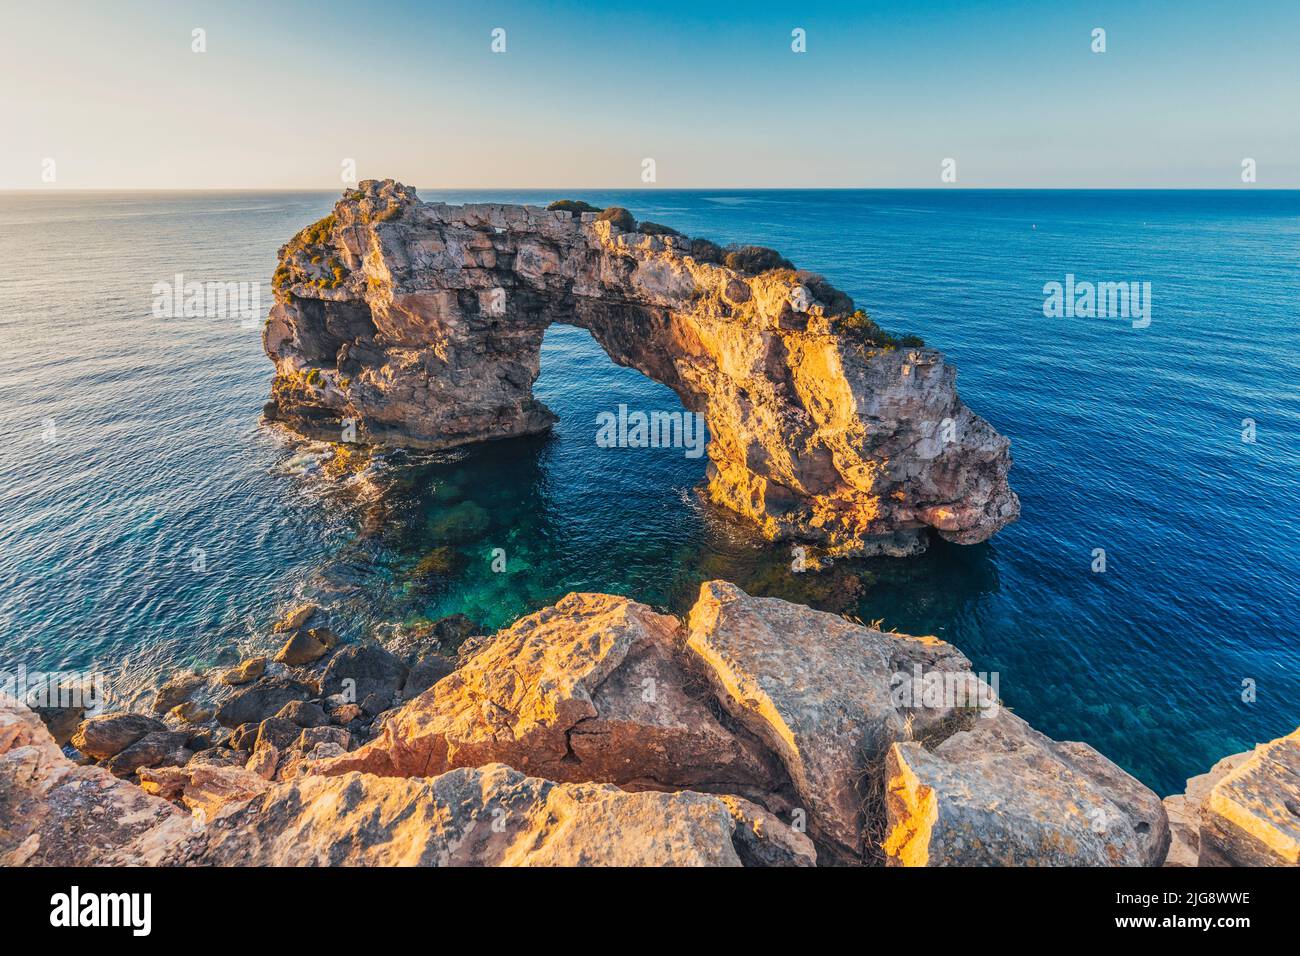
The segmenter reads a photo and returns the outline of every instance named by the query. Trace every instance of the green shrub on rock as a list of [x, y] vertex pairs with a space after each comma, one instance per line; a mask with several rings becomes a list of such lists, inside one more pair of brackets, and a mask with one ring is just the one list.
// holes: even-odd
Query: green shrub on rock
[[877, 348], [916, 348], [925, 346], [923, 340], [916, 335], [906, 335], [896, 338], [884, 330], [861, 309], [857, 309], [851, 314], [838, 319], [836, 325], [837, 331], [854, 341]]
[[601, 212], [603, 208], [594, 206], [584, 201], [568, 199], [554, 201], [545, 208], [549, 211], [567, 211], [576, 214], [580, 214], [586, 212]]
[[721, 263], [723, 256], [723, 249], [711, 240], [697, 238], [691, 240], [689, 248], [690, 255], [698, 262], [703, 263], [717, 264]]
[[296, 238], [304, 246], [323, 245], [329, 238], [336, 221], [335, 214], [331, 213], [301, 231]]
[[681, 236], [681, 233], [670, 227], [648, 221], [643, 221], [638, 225], [637, 230], [643, 234], [661, 236]]
[[826, 309], [826, 314], [834, 315], [847, 313], [854, 309], [854, 303], [848, 295], [837, 289], [820, 275], [815, 273], [802, 271], [795, 274], [795, 280], [808, 289], [815, 299], [823, 304]]
[[757, 274], [775, 269], [784, 269], [793, 270], [794, 266], [776, 251], [766, 247], [750, 245], [728, 247], [722, 261], [727, 267], [746, 274]]
[[635, 231], [637, 227], [636, 220], [626, 208], [616, 206], [607, 208], [597, 217], [597, 221], [606, 221], [621, 230], [627, 232]]

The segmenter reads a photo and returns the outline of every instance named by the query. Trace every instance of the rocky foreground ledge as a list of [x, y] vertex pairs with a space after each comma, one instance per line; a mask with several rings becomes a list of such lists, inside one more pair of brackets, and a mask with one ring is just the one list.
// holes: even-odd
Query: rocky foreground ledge
[[1296, 863], [1299, 732], [1244, 756], [1178, 803], [1174, 859], [1166, 807], [1155, 794], [1085, 744], [1053, 742], [1002, 707], [960, 652], [938, 639], [886, 633], [781, 600], [751, 597], [725, 582], [709, 582], [684, 622], [622, 597], [576, 593], [490, 637], [468, 636], [464, 618], [340, 647], [316, 607], [297, 607], [277, 627], [284, 644], [274, 661], [255, 657], [224, 673], [178, 675], [160, 689], [151, 714], [109, 714], [81, 721], [70, 739], [84, 759], [70, 760], [39, 715], [11, 698], [0, 699], [0, 865], [862, 865], [1133, 865]]
[[769, 538], [806, 541], [830, 554], [911, 554], [925, 547], [927, 528], [956, 543], [979, 543], [1019, 516], [1019, 501], [1008, 485], [1009, 442], [958, 399], [954, 370], [939, 351], [883, 332], [841, 292], [813, 273], [796, 270], [773, 250], [750, 246], [728, 249], [649, 223], [637, 224], [626, 210], [583, 212], [504, 204], [451, 205], [421, 202], [408, 186], [370, 180], [345, 194], [329, 216], [303, 230], [282, 248], [263, 345], [277, 368], [265, 416], [305, 436], [322, 440], [437, 449], [546, 431], [556, 417], [532, 395], [544, 332], [555, 321], [587, 329], [617, 364], [632, 367], [673, 389], [687, 410], [704, 415], [709, 430], [707, 497], [751, 521]]

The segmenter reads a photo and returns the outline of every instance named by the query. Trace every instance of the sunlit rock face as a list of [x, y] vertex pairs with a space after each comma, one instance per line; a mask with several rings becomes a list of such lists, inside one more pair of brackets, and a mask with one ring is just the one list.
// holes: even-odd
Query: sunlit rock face
[[404, 706], [369, 745], [320, 764], [314, 771], [323, 775], [359, 771], [387, 776], [432, 776], [455, 768], [500, 762], [555, 781], [615, 783], [628, 789], [691, 789], [759, 796], [776, 808], [785, 804], [768, 798], [784, 784], [780, 766], [764, 747], [741, 729], [724, 725], [714, 714], [702, 683], [693, 679], [675, 648], [680, 644], [677, 620], [619, 596], [574, 593], [485, 640], [463, 659], [456, 671]]
[[207, 866], [808, 866], [817, 860], [811, 841], [745, 800], [686, 791], [629, 793], [610, 785], [557, 783], [526, 775], [499, 763], [479, 768], [462, 768], [431, 778], [404, 779], [355, 773], [334, 777], [306, 777], [274, 788], [250, 801], [226, 808], [202, 833], [174, 847], [169, 862]]
[[190, 817], [169, 803], [149, 795], [101, 767], [76, 765], [64, 755], [38, 716], [14, 698], [0, 692], [0, 866], [117, 866], [157, 864], [168, 849], [191, 832]]
[[1300, 728], [1292, 733], [1245, 752], [1223, 758], [1206, 773], [1188, 780], [1186, 792], [1165, 798], [1175, 841], [1165, 865], [1172, 866], [1300, 866]]
[[1085, 743], [1052, 741], [1003, 708], [995, 716], [980, 719], [932, 747], [913, 741], [893, 743], [886, 760], [887, 835], [883, 846], [889, 866], [1160, 866], [1170, 846], [1169, 822], [1159, 797]]
[[390, 181], [368, 181], [346, 194], [329, 217], [299, 234], [282, 251], [264, 344], [277, 369], [265, 416], [309, 437], [436, 449], [545, 431], [556, 417], [532, 395], [544, 332], [553, 321], [586, 328], [614, 360], [674, 389], [686, 409], [704, 415], [709, 431], [707, 493], [713, 501], [753, 520], [769, 538], [808, 541], [832, 554], [911, 553], [924, 548], [926, 527], [960, 544], [982, 541], [1018, 516], [1019, 502], [1008, 486], [1009, 442], [963, 404], [954, 390], [955, 371], [934, 348], [874, 347], [846, 330], [853, 302], [817, 276], [780, 267], [752, 275], [720, 264], [697, 239], [626, 231], [594, 215], [502, 204], [452, 205], [420, 202], [411, 188]]
[[[619, 596], [576, 593], [473, 645], [454, 672], [394, 712], [375, 739], [355, 751], [317, 762], [308, 772], [320, 776], [432, 777], [458, 769], [500, 763], [550, 781], [613, 783], [626, 790], [704, 791], [743, 798], [811, 836], [822, 862], [852, 864], [883, 859], [878, 843], [885, 837], [885, 758], [892, 745], [927, 748], [965, 726], [1002, 723], [973, 716], [980, 707], [998, 703], [958, 650], [936, 638], [887, 633], [778, 599], [751, 597], [730, 583], [707, 581], [685, 623]], [[1062, 764], [1028, 760], [1015, 773], [951, 795], [946, 815], [977, 815], [987, 792], [1056, 792]], [[1090, 750], [1088, 760], [1075, 756], [1072, 791], [1094, 786], [1109, 794], [1112, 777], [1133, 790], [1117, 802], [1145, 800], [1153, 815], [1142, 829], [1158, 842], [1166, 831], [1159, 798]], [[915, 678], [963, 691], [953, 698], [900, 695], [900, 686]], [[1038, 833], [1016, 830], [1005, 839], [1013, 851], [1033, 858]], [[1025, 728], [1034, 740], [1068, 753], [1083, 745], [1057, 744]], [[1081, 844], [1063, 844], [1059, 859], [1069, 860]], [[997, 813], [981, 825], [994, 832]], [[1122, 860], [1087, 857], [1103, 866]]]
[[76, 765], [65, 756], [35, 713], [13, 698], [0, 694], [0, 866], [321, 866], [812, 866], [818, 858], [811, 840], [740, 796], [691, 792], [631, 792], [603, 784], [563, 784], [526, 775], [500, 764], [455, 770], [433, 778], [399, 779], [355, 773], [271, 783], [241, 767], [197, 764], [140, 772], [140, 787], [99, 767]]
[[883, 632], [779, 599], [752, 597], [725, 581], [705, 582], [687, 623], [686, 650], [700, 665], [723, 708], [773, 750], [787, 769], [801, 807], [807, 811], [809, 830], [841, 861], [857, 861], [875, 852], [871, 822], [864, 813], [877, 786], [884, 753], [894, 742], [932, 733], [954, 717], [956, 707], [940, 700], [932, 707], [908, 707], [898, 698], [898, 676], [917, 672], [960, 679], [977, 701], [969, 661], [956, 648], [935, 638]]

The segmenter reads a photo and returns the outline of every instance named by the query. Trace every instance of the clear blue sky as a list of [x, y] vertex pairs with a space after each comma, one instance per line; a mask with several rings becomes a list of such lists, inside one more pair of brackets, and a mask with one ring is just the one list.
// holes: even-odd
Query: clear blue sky
[[[339, 188], [341, 161], [354, 158], [360, 178], [391, 176], [426, 187], [639, 187], [642, 158], [655, 158], [658, 187], [938, 186], [941, 160], [956, 158], [959, 186], [1090, 187], [1239, 187], [1242, 158], [1258, 161], [1258, 187], [1300, 188], [1300, 0], [1072, 2], [676, 3], [281, 2], [84, 2], [0, 0], [4, 29], [0, 39], [0, 188], [42, 188], [42, 160], [55, 159], [56, 188]], [[206, 29], [207, 53], [191, 53], [191, 30]], [[1091, 52], [1093, 27], [1107, 30], [1107, 53]], [[807, 53], [791, 52], [791, 29], [807, 31]], [[490, 32], [505, 28], [507, 53], [492, 54]]]

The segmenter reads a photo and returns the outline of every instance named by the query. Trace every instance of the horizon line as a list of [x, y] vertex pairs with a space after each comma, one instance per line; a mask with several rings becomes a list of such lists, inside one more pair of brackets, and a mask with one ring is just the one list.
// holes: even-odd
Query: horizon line
[[[1022, 192], [1300, 192], [1300, 186], [1260, 186], [1256, 184], [1242, 184], [1234, 186], [1177, 186], [1155, 187], [1131, 186], [788, 186], [692, 186], [674, 187], [652, 186], [623, 187], [619, 186], [470, 186], [456, 185], [424, 186], [402, 183], [417, 190], [545, 192], [564, 191], [594, 192], [776, 192], [900, 191], [953, 192], [1015, 191]], [[38, 186], [0, 189], [0, 194], [81, 193], [333, 193], [336, 188], [307, 186], [297, 187], [76, 187]], [[337, 188], [339, 194], [357, 188], [356, 183]]]

